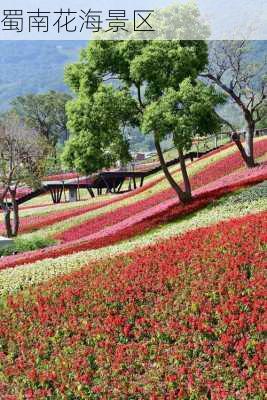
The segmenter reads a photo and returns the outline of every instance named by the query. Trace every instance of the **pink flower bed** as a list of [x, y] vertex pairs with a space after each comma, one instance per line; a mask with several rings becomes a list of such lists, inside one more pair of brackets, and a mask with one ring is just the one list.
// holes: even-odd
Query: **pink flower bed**
[[71, 172], [73, 173], [64, 173], [53, 175], [46, 176], [42, 179], [45, 181], [54, 181], [65, 180], [72, 179], [76, 178], [80, 176], [80, 174], [76, 172]]
[[[176, 194], [172, 188], [170, 188], [154, 195], [135, 204], [123, 207], [86, 221], [76, 227], [71, 228], [55, 236], [55, 239], [58, 239], [64, 242], [68, 242], [79, 239], [102, 230], [105, 227], [111, 226], [139, 213], [145, 210], [147, 210], [169, 199], [176, 199]], [[203, 186], [228, 174], [241, 167], [242, 167], [243, 162], [238, 151], [235, 153], [220, 161], [213, 163], [209, 166], [195, 175], [191, 179], [192, 190], [202, 186]], [[267, 139], [262, 143], [256, 143], [255, 148], [255, 153], [257, 157], [263, 154], [267, 151]]]
[[218, 180], [217, 183], [213, 182], [206, 187], [199, 189], [194, 192], [195, 201], [187, 206], [182, 206], [178, 203], [177, 198], [173, 198], [151, 208], [138, 213], [133, 212], [132, 216], [112, 226], [103, 229], [82, 239], [44, 249], [6, 257], [0, 263], [0, 269], [4, 269], [34, 262], [48, 258], [55, 258], [77, 252], [109, 245], [124, 239], [128, 238], [157, 226], [158, 224], [169, 221], [182, 215], [190, 213], [206, 205], [215, 199], [238, 188], [243, 187], [263, 181], [267, 178], [267, 164], [266, 164], [252, 170], [246, 170]]
[[155, 207], [149, 211], [139, 214], [133, 218], [126, 219], [120, 224], [114, 225], [94, 234], [88, 236], [81, 239], [87, 243], [87, 249], [94, 249], [114, 244], [122, 240], [128, 239], [134, 236], [147, 231], [158, 226], [171, 221], [185, 215], [189, 214], [202, 208], [224, 195], [244, 187], [259, 183], [267, 179], [267, 164], [264, 169], [257, 174], [250, 174], [248, 177], [244, 176], [242, 177], [237, 174], [232, 181], [229, 177], [220, 180], [216, 183], [209, 184], [203, 189], [196, 190], [194, 194], [194, 201], [190, 204], [183, 206], [176, 201], [175, 199], [167, 201], [163, 204]]
[[[19, 188], [17, 189], [16, 198], [17, 200], [32, 192], [32, 189], [30, 188]], [[3, 189], [0, 188], [0, 197], [3, 193]], [[7, 196], [6, 196], [9, 201], [10, 199], [10, 195], [8, 192]]]

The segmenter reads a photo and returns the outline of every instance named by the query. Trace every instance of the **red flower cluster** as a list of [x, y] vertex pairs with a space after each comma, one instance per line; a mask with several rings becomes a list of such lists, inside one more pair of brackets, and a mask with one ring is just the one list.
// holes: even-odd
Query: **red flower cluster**
[[9, 297], [0, 314], [0, 353], [1, 371], [0, 398], [4, 400], [21, 398], [39, 400], [52, 398], [95, 399], [127, 398], [138, 399], [209, 399], [216, 400], [237, 399], [263, 399], [267, 388], [264, 379], [264, 339], [266, 303], [264, 297], [266, 284], [264, 247], [267, 240], [267, 212], [221, 223], [215, 226], [195, 230], [126, 256], [89, 265], [82, 270], [31, 289], [26, 294], [20, 293]]
[[125, 219], [118, 223], [113, 222], [113, 224], [97, 232], [80, 239], [43, 249], [5, 257], [0, 262], [0, 270], [34, 262], [48, 258], [56, 258], [60, 256], [71, 254], [81, 251], [103, 247], [131, 237], [135, 235], [155, 227], [160, 224], [170, 221], [182, 215], [185, 215], [203, 207], [215, 199], [236, 189], [264, 181], [267, 177], [267, 164], [248, 171], [248, 170], [219, 179], [216, 183], [212, 183], [206, 187], [201, 188], [194, 193], [195, 199], [192, 203], [186, 206], [182, 206], [178, 203], [177, 198], [172, 198], [156, 206], [142, 212], [137, 213], [134, 209], [131, 217]]
[[193, 202], [185, 206], [178, 203], [176, 199], [172, 199], [150, 209], [126, 219], [119, 223], [110, 226], [100, 231], [85, 237], [79, 241], [69, 242], [71, 248], [75, 242], [80, 243], [80, 247], [86, 245], [86, 249], [94, 249], [110, 245], [129, 238], [176, 219], [179, 217], [187, 215], [204, 207], [226, 194], [234, 191], [240, 188], [255, 184], [264, 181], [267, 177], [267, 164], [266, 167], [251, 171], [232, 175], [211, 183], [207, 187], [201, 188], [195, 192], [194, 198]]

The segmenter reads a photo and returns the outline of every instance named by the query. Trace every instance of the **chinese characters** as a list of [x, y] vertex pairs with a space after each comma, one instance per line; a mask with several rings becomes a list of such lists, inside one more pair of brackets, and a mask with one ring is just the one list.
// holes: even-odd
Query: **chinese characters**
[[[0, 10], [0, 30], [4, 31], [8, 31], [16, 33], [27, 32], [46, 33], [52, 30], [57, 33], [68, 33], [88, 31], [97, 32], [101, 31], [115, 33], [120, 31], [129, 32], [131, 26], [133, 31], [147, 32], [154, 31], [151, 21], [151, 16], [155, 10], [135, 10], [131, 15], [127, 15], [126, 10], [111, 10], [107, 11], [107, 15], [104, 19], [103, 11], [90, 9], [72, 10], [69, 8], [62, 8], [56, 11], [44, 10], [39, 8], [35, 11], [25, 11], [21, 9], [5, 10]], [[133, 25], [128, 24], [132, 21]]]

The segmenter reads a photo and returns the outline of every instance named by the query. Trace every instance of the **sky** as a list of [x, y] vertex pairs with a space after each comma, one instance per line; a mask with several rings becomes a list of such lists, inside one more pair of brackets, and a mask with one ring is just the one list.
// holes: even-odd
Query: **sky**
[[[235, 39], [238, 31], [239, 38], [261, 40], [267, 39], [267, 0], [196, 0], [204, 18], [210, 22], [213, 39]], [[127, 16], [131, 16], [134, 10], [153, 10], [164, 7], [173, 3], [173, 1], [165, 0], [78, 0], [1, 0], [0, 5], [0, 22], [3, 18], [3, 14], [4, 10], [23, 10], [24, 16], [29, 11], [36, 11], [39, 7], [41, 11], [50, 11], [54, 17], [53, 12], [59, 10], [60, 8], [80, 11], [82, 9], [87, 10], [90, 8], [94, 10], [102, 11], [104, 16], [108, 17], [108, 10], [126, 10]], [[71, 33], [62, 33], [59, 35], [54, 28], [45, 33], [28, 32], [28, 29], [20, 33], [4, 31], [0, 28], [0, 40], [61, 40], [88, 40], [88, 31]], [[185, 0], [180, 0], [180, 2], [185, 2]]]

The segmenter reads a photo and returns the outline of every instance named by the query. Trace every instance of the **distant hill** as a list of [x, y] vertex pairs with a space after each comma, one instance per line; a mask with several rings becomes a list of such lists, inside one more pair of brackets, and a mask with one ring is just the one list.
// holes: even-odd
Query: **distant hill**
[[[78, 60], [80, 50], [87, 45], [87, 41], [0, 41], [0, 112], [6, 110], [9, 106], [9, 102], [17, 96], [29, 93], [36, 93], [45, 92], [51, 89], [59, 91], [68, 91], [67, 87], [64, 83], [64, 66], [68, 63]], [[136, 130], [132, 134], [133, 149], [138, 150], [151, 151], [154, 147], [153, 140], [149, 135], [145, 137]], [[250, 57], [253, 62], [257, 62], [267, 55], [267, 41], [251, 41], [253, 50], [251, 52]], [[242, 127], [244, 123], [236, 107], [228, 104], [223, 110], [223, 115], [228, 119]], [[169, 147], [171, 144], [168, 140], [165, 147]]]
[[[45, 92], [51, 89], [61, 91], [67, 91], [68, 89], [64, 83], [63, 76], [64, 66], [68, 63], [78, 60], [80, 49], [86, 46], [87, 41], [0, 41], [0, 111], [7, 109], [11, 100], [17, 96], [29, 93], [36, 93]], [[256, 62], [265, 55], [267, 55], [267, 41], [252, 42], [254, 50], [251, 53], [251, 59]]]
[[64, 91], [68, 90], [63, 81], [63, 71], [65, 65], [78, 59], [80, 49], [86, 45], [86, 42], [80, 41], [0, 41], [0, 111], [7, 109], [10, 102], [14, 97], [28, 93], [34, 93], [45, 92], [51, 89], [59, 91]]

